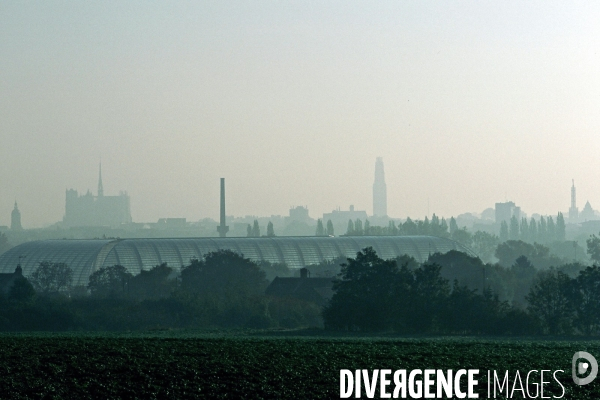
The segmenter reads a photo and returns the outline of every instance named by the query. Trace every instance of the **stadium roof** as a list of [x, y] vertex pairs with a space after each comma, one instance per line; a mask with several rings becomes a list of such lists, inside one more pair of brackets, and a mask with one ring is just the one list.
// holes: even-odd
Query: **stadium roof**
[[20, 262], [25, 276], [29, 276], [41, 262], [45, 261], [65, 263], [73, 269], [74, 285], [87, 285], [89, 277], [94, 271], [103, 267], [117, 264], [124, 265], [133, 275], [163, 263], [176, 268], [187, 265], [192, 258], [202, 258], [205, 253], [222, 249], [232, 250], [256, 261], [264, 260], [276, 263], [284, 262], [291, 268], [300, 268], [342, 256], [347, 257], [355, 257], [357, 252], [369, 246], [373, 247], [380, 257], [388, 259], [407, 254], [422, 262], [431, 254], [438, 252], [445, 253], [451, 250], [458, 250], [474, 256], [473, 252], [461, 244], [448, 239], [429, 236], [358, 236], [354, 237], [283, 237], [261, 238], [186, 238], [140, 239], [47, 240], [28, 242], [17, 246], [0, 255], [0, 272], [12, 272]]

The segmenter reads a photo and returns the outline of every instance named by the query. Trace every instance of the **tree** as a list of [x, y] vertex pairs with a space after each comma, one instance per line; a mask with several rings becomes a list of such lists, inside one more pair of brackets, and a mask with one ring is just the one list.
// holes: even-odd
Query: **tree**
[[448, 224], [444, 217], [441, 219], [440, 228], [440, 235], [443, 237], [448, 237], [449, 234], [448, 229]]
[[463, 252], [456, 250], [451, 250], [443, 254], [441, 253], [434, 253], [428, 257], [427, 264], [434, 264], [441, 267], [440, 276], [449, 281], [458, 281], [459, 286], [466, 286], [470, 289], [478, 289], [480, 293], [484, 290], [483, 281], [483, 271], [484, 265], [481, 259], [475, 256], [471, 256]]
[[426, 216], [422, 222], [422, 223], [420, 226], [420, 234], [423, 235], [430, 235], [431, 233], [431, 229], [430, 231], [431, 226], [430, 222], [427, 216]]
[[100, 298], [123, 298], [127, 293], [128, 289], [127, 285], [133, 275], [122, 265], [112, 265], [114, 266], [103, 267], [91, 274], [89, 279], [88, 288], [91, 292], [92, 296]]
[[524, 256], [535, 264], [538, 261], [549, 258], [549, 248], [538, 243], [530, 244], [519, 240], [515, 241], [510, 240], [503, 243], [500, 243], [496, 249], [495, 253], [495, 257], [498, 258], [500, 264], [505, 267], [511, 267], [520, 256]]
[[351, 219], [348, 221], [348, 225], [346, 235], [351, 236], [355, 234], [355, 230], [354, 223]]
[[127, 280], [127, 296], [141, 300], [167, 298], [172, 294], [176, 287], [176, 281], [173, 268], [169, 267], [165, 262], [148, 270], [143, 270], [137, 275], [132, 277]]
[[562, 213], [558, 211], [556, 226], [556, 240], [561, 241], [565, 241], [566, 237], [566, 229], [564, 217]]
[[532, 284], [537, 272], [535, 268], [526, 256], [520, 255], [515, 261], [511, 268], [511, 271], [513, 275], [513, 286], [514, 290], [513, 297], [513, 305], [517, 305], [524, 306], [525, 304], [526, 297], [530, 290]]
[[334, 227], [332, 221], [329, 219], [327, 222], [327, 235], [330, 236], [334, 236]]
[[509, 235], [510, 240], [518, 240], [519, 238], [519, 223], [516, 217], [516, 216], [513, 215], [510, 220]]
[[391, 235], [398, 235], [399, 231], [395, 224], [393, 220], [390, 220], [388, 224], [388, 234]]
[[417, 230], [417, 226], [415, 222], [409, 217], [408, 216], [406, 220], [402, 225], [402, 231], [403, 231], [405, 235], [416, 235], [418, 234]]
[[537, 225], [538, 225], [534, 218], [532, 217], [529, 224], [529, 240], [532, 242], [536, 242], [537, 239], [538, 241], [538, 234]]
[[430, 231], [433, 236], [442, 237], [448, 237], [448, 227], [446, 221], [442, 218], [441, 222], [438, 216], [434, 213], [431, 220], [430, 227]]
[[499, 236], [500, 237], [500, 241], [503, 242], [507, 241], [509, 239], [509, 235], [508, 226], [506, 222], [507, 221], [502, 221], [501, 224]]
[[67, 294], [71, 289], [73, 277], [73, 272], [67, 264], [63, 263], [56, 263], [45, 261], [40, 263], [39, 265], [29, 278], [36, 292], [44, 295], [60, 293]]
[[426, 264], [414, 271], [414, 281], [411, 292], [413, 301], [411, 321], [414, 330], [418, 332], [430, 332], [435, 330], [434, 322], [441, 314], [443, 305], [449, 294], [450, 289], [448, 281], [441, 276], [441, 266], [436, 264]]
[[547, 241], [551, 242], [556, 240], [556, 237], [555, 224], [552, 217], [550, 215], [547, 219]]
[[593, 234], [586, 240], [587, 246], [587, 254], [589, 254], [592, 261], [596, 263], [600, 263], [600, 238], [598, 237], [594, 234]]
[[540, 219], [538, 226], [538, 240], [543, 243], [545, 243], [548, 239], [548, 235], [546, 220], [543, 216]]
[[365, 222], [363, 232], [364, 235], [370, 235], [371, 233], [371, 228], [369, 220], [367, 219]]
[[580, 272], [578, 277], [574, 280], [575, 290], [574, 297], [576, 313], [575, 325], [579, 328], [580, 331], [586, 335], [597, 334], [600, 330], [600, 267], [599, 266], [588, 267], [584, 270]]
[[22, 303], [31, 303], [35, 297], [36, 293], [34, 288], [32, 284], [25, 278], [21, 276], [16, 279], [9, 290], [8, 295], [8, 299], [15, 302]]
[[407, 292], [397, 291], [396, 286], [398, 270], [395, 260], [382, 260], [370, 246], [357, 253], [354, 259], [349, 258], [341, 267], [340, 281], [334, 283], [334, 294], [330, 302], [322, 312], [326, 327], [335, 329], [379, 331], [391, 327], [398, 294]]
[[202, 260], [192, 259], [190, 265], [184, 267], [181, 271], [181, 284], [183, 289], [189, 293], [196, 294], [215, 301], [230, 302], [240, 298], [246, 298], [263, 294], [268, 282], [264, 271], [260, 269], [258, 264], [230, 250], [219, 250], [214, 252], [207, 253]]
[[485, 232], [481, 231], [477, 231], [473, 236], [471, 246], [472, 250], [485, 262], [491, 262], [495, 251], [497, 247], [500, 242], [498, 236]]
[[471, 233], [467, 231], [466, 227], [463, 227], [463, 228], [455, 230], [452, 235], [451, 238], [467, 247], [471, 247], [471, 241], [472, 237]]
[[247, 237], [253, 237], [252, 227], [249, 223], [247, 226]]
[[267, 226], [267, 237], [274, 237], [277, 235], [275, 235], [273, 223], [270, 220]]
[[262, 260], [258, 262], [258, 264], [261, 270], [265, 272], [266, 280], [271, 281], [276, 277], [292, 277], [292, 272], [286, 263], [268, 262], [270, 261]]
[[456, 221], [454, 217], [451, 217], [449, 225], [449, 233], [452, 234], [457, 230], [459, 229]]
[[259, 224], [257, 220], [254, 220], [253, 226], [252, 229], [252, 236], [255, 237], [260, 237], [260, 229]]
[[520, 227], [520, 239], [527, 242], [530, 240], [529, 229], [528, 221], [524, 216], [521, 220]]
[[317, 236], [325, 236], [325, 230], [321, 219], [318, 219], [317, 222], [317, 226], [315, 234]]
[[571, 333], [574, 314], [573, 300], [573, 286], [569, 277], [563, 273], [551, 270], [543, 274], [538, 281], [532, 288], [526, 298], [529, 304], [528, 310], [534, 316], [539, 319], [546, 332], [553, 335]]
[[358, 218], [355, 222], [354, 226], [355, 228], [355, 235], [360, 236], [361, 236], [364, 234], [363, 229], [363, 225], [361, 220], [359, 219]]

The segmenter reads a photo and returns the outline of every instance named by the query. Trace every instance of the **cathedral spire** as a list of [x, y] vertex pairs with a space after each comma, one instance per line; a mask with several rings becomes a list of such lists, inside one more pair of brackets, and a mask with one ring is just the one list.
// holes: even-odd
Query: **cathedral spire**
[[98, 190], [98, 197], [103, 197], [103, 187], [102, 180], [101, 167], [101, 163], [100, 161], [99, 168], [99, 173]]
[[21, 219], [21, 214], [18, 208], [16, 200], [15, 201], [14, 208], [11, 214], [11, 230], [22, 230]]
[[571, 206], [569, 209], [569, 219], [571, 223], [574, 223], [578, 221], [579, 215], [578, 209], [576, 205], [576, 189], [574, 184], [574, 180], [572, 180], [571, 197]]

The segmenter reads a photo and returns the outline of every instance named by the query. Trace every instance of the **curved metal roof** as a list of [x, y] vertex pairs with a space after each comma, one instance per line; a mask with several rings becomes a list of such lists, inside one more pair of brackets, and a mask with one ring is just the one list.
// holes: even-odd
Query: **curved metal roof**
[[48, 240], [29, 242], [17, 246], [0, 255], [0, 272], [12, 272], [20, 261], [25, 276], [29, 276], [42, 261], [67, 263], [74, 271], [74, 285], [87, 285], [89, 277], [96, 269], [117, 264], [122, 265], [135, 274], [159, 264], [164, 263], [177, 268], [188, 264], [190, 259], [203, 257], [206, 253], [222, 249], [232, 250], [256, 261], [284, 262], [291, 268], [299, 268], [339, 257], [355, 257], [357, 251], [372, 246], [380, 257], [387, 259], [406, 254], [421, 262], [425, 261], [429, 255], [437, 252], [445, 253], [451, 250], [458, 250], [476, 256], [471, 250], [460, 244], [448, 239], [429, 236], [357, 236], [355, 237], [283, 237], [261, 238], [175, 238], [153, 239], [81, 240]]

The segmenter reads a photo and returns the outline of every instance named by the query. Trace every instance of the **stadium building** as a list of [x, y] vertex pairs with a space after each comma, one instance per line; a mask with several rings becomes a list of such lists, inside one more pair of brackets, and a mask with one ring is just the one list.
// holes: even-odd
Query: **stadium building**
[[17, 265], [21, 265], [24, 276], [30, 276], [42, 261], [65, 263], [73, 270], [73, 285], [87, 285], [90, 275], [100, 268], [118, 264], [124, 266], [133, 274], [139, 274], [141, 270], [147, 270], [164, 262], [175, 269], [189, 264], [190, 259], [203, 257], [206, 253], [223, 249], [232, 250], [252, 260], [286, 264], [293, 269], [298, 269], [342, 256], [347, 257], [355, 257], [357, 252], [367, 247], [373, 247], [379, 256], [387, 260], [405, 254], [413, 257], [420, 262], [425, 262], [429, 255], [437, 252], [445, 253], [451, 250], [458, 250], [474, 256], [473, 252], [461, 244], [448, 239], [429, 236], [359, 236], [355, 237], [293, 237], [229, 238], [190, 238], [134, 239], [49, 240], [27, 242], [17, 246], [0, 255], [0, 273], [14, 272]]

